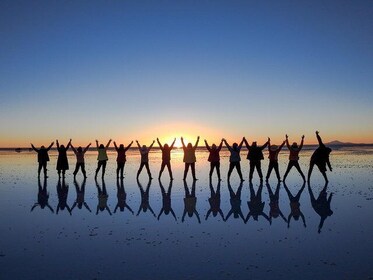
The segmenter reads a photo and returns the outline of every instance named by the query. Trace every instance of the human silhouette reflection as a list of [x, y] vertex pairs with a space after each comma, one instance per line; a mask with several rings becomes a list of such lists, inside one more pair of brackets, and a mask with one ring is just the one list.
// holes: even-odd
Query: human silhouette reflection
[[250, 201], [247, 202], [249, 208], [249, 212], [246, 217], [245, 222], [246, 224], [250, 218], [251, 216], [256, 221], [258, 221], [258, 216], [262, 216], [268, 221], [271, 223], [271, 221], [267, 215], [268, 214], [265, 214], [263, 210], [264, 210], [265, 202], [262, 201], [262, 195], [263, 185], [262, 180], [261, 182], [256, 193], [255, 192], [253, 185], [251, 182], [249, 183], [250, 195]]
[[175, 220], [176, 222], [177, 220], [176, 216], [172, 208], [171, 203], [171, 196], [172, 186], [173, 180], [170, 180], [169, 185], [167, 192], [166, 191], [160, 179], [158, 179], [161, 190], [162, 196], [162, 207], [159, 214], [157, 218], [159, 220], [162, 214], [169, 215], [167, 214], [171, 213]]
[[208, 200], [210, 205], [210, 209], [207, 211], [206, 215], [205, 220], [207, 220], [211, 213], [215, 218], [219, 213], [222, 218], [224, 222], [225, 219], [220, 205], [221, 203], [220, 186], [221, 184], [219, 179], [217, 186], [216, 191], [214, 189], [212, 184], [212, 180], [211, 179], [209, 185], [210, 189], [210, 197]]
[[99, 211], [102, 212], [105, 210], [110, 214], [108, 215], [112, 215], [112, 214], [107, 204], [108, 199], [108, 195], [105, 182], [103, 176], [102, 179], [102, 190], [97, 180], [96, 178], [95, 181], [98, 193], [98, 203], [96, 211], [96, 215], [98, 215]]
[[289, 229], [290, 225], [291, 218], [294, 218], [294, 220], [298, 221], [300, 216], [302, 220], [304, 227], [306, 227], [306, 223], [305, 218], [303, 214], [300, 209], [300, 205], [299, 201], [302, 193], [305, 187], [305, 183], [304, 182], [301, 188], [298, 192], [296, 196], [293, 196], [289, 189], [288, 188], [285, 182], [284, 183], [284, 187], [288, 195], [290, 203], [290, 209], [291, 211], [289, 215], [287, 220], [288, 226]]
[[326, 219], [333, 214], [333, 211], [332, 211], [330, 206], [333, 194], [333, 193], [330, 194], [328, 198], [327, 197], [327, 190], [328, 182], [326, 182], [324, 187], [320, 192], [318, 197], [316, 200], [310, 185], [308, 185], [308, 188], [310, 196], [312, 206], [315, 211], [320, 217], [320, 222], [318, 228], [318, 233], [320, 233]]
[[232, 188], [229, 179], [228, 182], [228, 188], [230, 195], [230, 200], [231, 208], [227, 215], [225, 219], [226, 222], [232, 214], [235, 219], [240, 218], [244, 221], [245, 221], [241, 208], [241, 193], [243, 185], [243, 181], [241, 181], [239, 186], [236, 192], [234, 192]]
[[44, 178], [43, 185], [44, 186], [42, 186], [40, 178], [38, 178], [38, 195], [37, 202], [32, 206], [31, 211], [31, 212], [38, 206], [42, 209], [44, 209], [46, 207], [51, 210], [52, 213], [54, 213], [54, 211], [52, 207], [50, 206], [48, 201], [49, 199], [49, 194], [47, 190], [47, 178]]
[[115, 214], [118, 208], [123, 213], [126, 207], [133, 215], [135, 213], [127, 203], [126, 201], [127, 197], [127, 193], [125, 191], [123, 178], [118, 178], [117, 176], [117, 204], [114, 210], [114, 212]]
[[193, 180], [191, 193], [189, 190], [186, 180], [184, 180], [184, 188], [185, 192], [184, 205], [184, 211], [182, 217], [182, 222], [184, 222], [187, 213], [189, 217], [193, 217], [194, 213], [195, 214], [199, 223], [201, 223], [201, 222], [198, 211], [196, 210], [196, 206], [197, 200], [195, 192], [196, 190], [196, 180]]
[[140, 214], [141, 210], [145, 213], [149, 208], [149, 211], [154, 215], [152, 216], [156, 217], [156, 215], [150, 205], [149, 200], [149, 195], [151, 183], [152, 180], [150, 179], [149, 178], [148, 183], [145, 191], [142, 186], [142, 185], [138, 179], [137, 178], [137, 183], [140, 190], [141, 196], [141, 202], [137, 213], [137, 217]]
[[268, 182], [266, 185], [269, 195], [270, 202], [269, 204], [270, 206], [269, 217], [272, 223], [272, 219], [275, 219], [279, 217], [280, 216], [287, 224], [287, 220], [283, 214], [279, 207], [279, 195], [280, 187], [281, 183], [279, 182], [278, 181], [276, 189], [274, 193], [273, 192]]
[[66, 184], [65, 179], [66, 178], [62, 177], [62, 181], [60, 177], [57, 184], [58, 203], [56, 210], [56, 214], [58, 214], [59, 210], [63, 211], [66, 208], [70, 215], [72, 215], [71, 209], [67, 203], [68, 194], [69, 188], [68, 184]]
[[80, 187], [76, 179], [76, 177], [74, 177], [74, 184], [76, 192], [76, 199], [71, 209], [71, 212], [76, 206], [80, 209], [84, 208], [82, 207], [84, 206], [90, 213], [91, 211], [91, 210], [88, 205], [85, 201], [85, 192], [86, 178], [84, 178]]

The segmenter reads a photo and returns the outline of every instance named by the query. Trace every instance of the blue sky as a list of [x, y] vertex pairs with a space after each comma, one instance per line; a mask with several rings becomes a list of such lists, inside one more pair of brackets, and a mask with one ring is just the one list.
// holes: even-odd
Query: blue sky
[[373, 142], [372, 114], [373, 56], [373, 3], [369, 1], [268, 1], [163, 1], [1, 1], [0, 6], [0, 112], [1, 146], [26, 145], [31, 141], [38, 143], [47, 142], [56, 138], [67, 140], [71, 137], [83, 143], [99, 138], [105, 141], [110, 138], [125, 142], [137, 138], [146, 142], [158, 136], [167, 140], [182, 133], [191, 137], [200, 136], [215, 141], [223, 137], [234, 140], [245, 135], [248, 139], [265, 140], [267, 135], [279, 142], [285, 133], [295, 137], [306, 134], [306, 140], [314, 142], [313, 130], [319, 129], [327, 140], [340, 140], [360, 142]]

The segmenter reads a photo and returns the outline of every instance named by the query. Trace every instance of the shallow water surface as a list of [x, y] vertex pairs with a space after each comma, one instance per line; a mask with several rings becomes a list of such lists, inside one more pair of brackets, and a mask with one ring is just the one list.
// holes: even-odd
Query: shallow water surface
[[[269, 184], [260, 184], [256, 173], [252, 185], [246, 181], [240, 186], [237, 174], [233, 173], [230, 186], [227, 184], [228, 152], [222, 150], [221, 169], [223, 180], [219, 187], [215, 173], [211, 186], [208, 179], [209, 166], [207, 152], [199, 150], [197, 154], [197, 183], [193, 184], [190, 175], [185, 185], [181, 179], [183, 171], [182, 154], [179, 149], [172, 153], [172, 165], [175, 179], [171, 185], [166, 169], [160, 182], [155, 178], [149, 183], [144, 169], [138, 184], [135, 177], [139, 163], [139, 156], [136, 150], [129, 151], [123, 184], [115, 178], [115, 152], [110, 152], [105, 180], [94, 181], [93, 175], [96, 165], [96, 152], [88, 152], [86, 156], [86, 166], [88, 177], [85, 183], [79, 173], [75, 183], [71, 173], [75, 163], [73, 155], [69, 155], [70, 168], [64, 181], [59, 180], [55, 171], [56, 153], [51, 150], [49, 166], [49, 179], [38, 181], [36, 155], [28, 152], [0, 152], [0, 233], [0, 279], [255, 279], [373, 279], [373, 244], [372, 240], [373, 228], [372, 216], [373, 210], [373, 150], [369, 148], [346, 148], [333, 151], [331, 158], [333, 172], [328, 172], [330, 181], [326, 188], [322, 177], [318, 170], [314, 170], [310, 187], [303, 185], [300, 176], [292, 169], [285, 185], [280, 183], [278, 209], [270, 209], [270, 191], [274, 192], [278, 186], [273, 173]], [[154, 150], [150, 156], [150, 165], [154, 178], [158, 177], [161, 160], [160, 150]], [[329, 212], [315, 202], [311, 204], [311, 194], [317, 199], [321, 191], [328, 199], [332, 193]], [[300, 163], [305, 174], [312, 150], [305, 150], [301, 156]], [[241, 157], [244, 177], [248, 178], [248, 164], [243, 150]], [[286, 167], [287, 153], [280, 154], [280, 171], [282, 175]], [[263, 173], [267, 171], [267, 159], [262, 161]], [[320, 225], [321, 217], [316, 210], [327, 218]], [[300, 191], [299, 208], [295, 197]], [[220, 198], [214, 195], [220, 186]], [[82, 184], [85, 188], [84, 197], [81, 191]]]

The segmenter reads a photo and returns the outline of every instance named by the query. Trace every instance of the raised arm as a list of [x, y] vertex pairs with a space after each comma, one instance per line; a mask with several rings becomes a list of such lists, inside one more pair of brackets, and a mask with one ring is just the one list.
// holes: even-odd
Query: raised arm
[[60, 141], [56, 140], [57, 149], [59, 149], [59, 142]]
[[231, 149], [231, 147], [226, 140], [226, 139], [223, 138], [222, 140], [223, 142], [230, 151]]
[[301, 150], [303, 146], [304, 141], [304, 137], [306, 136], [302, 135], [301, 144], [300, 142], [299, 150]]
[[110, 139], [107, 144], [106, 147], [107, 148], [109, 148], [110, 144], [112, 140], [113, 139]]
[[156, 139], [159, 146], [162, 151], [163, 149], [163, 147], [159, 140], [159, 138]]
[[319, 146], [323, 146], [324, 145], [320, 136], [319, 135], [319, 131], [314, 132], [316, 133], [316, 135], [318, 142]]
[[286, 133], [286, 141], [285, 139], [287, 147], [289, 150], [291, 149], [288, 138], [288, 136]]
[[139, 149], [141, 149], [141, 147], [137, 139], [136, 142]]
[[77, 152], [75, 148], [71, 143], [70, 145], [74, 153], [76, 154]]
[[72, 139], [70, 139], [66, 147], [66, 150], [68, 150], [71, 145], [71, 143]]
[[171, 145], [170, 147], [172, 150], [176, 141], [176, 138], [174, 138], [174, 140]]
[[83, 153], [87, 152], [89, 148], [91, 145], [91, 143], [89, 143], [84, 150]]
[[54, 144], [54, 142], [53, 142], [48, 146], [47, 151], [49, 151]]
[[152, 144], [149, 146], [148, 150], [149, 152], [152, 148], [155, 142], [155, 140], [153, 140]]
[[278, 150], [280, 152], [284, 145], [286, 141], [283, 141]]
[[209, 151], [211, 151], [211, 149], [207, 142], [206, 138], [204, 141], [205, 143], [206, 149]]
[[32, 149], [36, 152], [40, 151], [39, 150], [35, 148], [33, 144], [31, 142], [31, 145]]
[[268, 139], [266, 143], [262, 146], [261, 147], [262, 150], [266, 148], [268, 144], [269, 146], [270, 142], [270, 139], [268, 136]]
[[198, 145], [200, 139], [200, 136], [198, 136], [194, 147], [195, 149], [199, 146]]
[[[116, 143], [116, 141], [113, 142], [116, 152], [117, 150], [118, 152], [118, 147]], [[115, 211], [114, 212], [115, 214]]]
[[269, 139], [267, 143], [268, 143], [268, 147], [267, 145], [269, 151], [271, 147], [270, 138], [267, 139]]
[[248, 150], [250, 147], [249, 143], [248, 142], [244, 136], [243, 139], [240, 145], [241, 147], [243, 142]]
[[[238, 147], [238, 149], [241, 149], [244, 142], [245, 140], [246, 142], [247, 143], [246, 139], [245, 138], [244, 136]], [[249, 146], [248, 145], [248, 147], [249, 147]]]
[[222, 147], [223, 143], [223, 141], [222, 139], [218, 147], [218, 151], [220, 151]]
[[133, 142], [132, 140], [131, 142], [125, 149], [124, 148], [125, 152], [132, 146]]
[[185, 145], [183, 137], [181, 137], [181, 142], [184, 149], [185, 147]]
[[96, 144], [96, 148], [98, 149], [99, 148], [99, 144], [98, 140], [95, 140]]

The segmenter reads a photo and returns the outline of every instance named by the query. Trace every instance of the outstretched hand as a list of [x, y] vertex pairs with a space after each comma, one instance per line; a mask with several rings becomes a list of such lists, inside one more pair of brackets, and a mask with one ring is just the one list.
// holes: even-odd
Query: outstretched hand
[[286, 133], [286, 139], [288, 139], [288, 135]]
[[302, 139], [306, 138], [305, 137], [305, 135], [302, 135]]
[[318, 135], [319, 133], [319, 131], [314, 132]]

